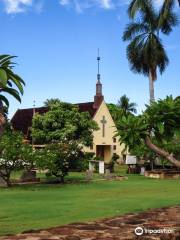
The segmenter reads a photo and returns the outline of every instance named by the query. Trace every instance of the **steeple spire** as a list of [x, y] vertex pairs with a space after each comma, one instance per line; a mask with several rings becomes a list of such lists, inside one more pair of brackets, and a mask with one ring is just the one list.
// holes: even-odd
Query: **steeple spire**
[[97, 56], [98, 66], [97, 80], [96, 87], [96, 94], [94, 98], [94, 108], [98, 108], [104, 99], [104, 96], [102, 94], [102, 85], [100, 81], [100, 58], [101, 60], [99, 53], [99, 47], [98, 50], [98, 58]]
[[97, 59], [98, 63], [98, 70], [97, 79], [99, 83], [100, 81], [100, 61], [101, 59], [99, 53], [99, 47], [98, 49], [98, 55]]

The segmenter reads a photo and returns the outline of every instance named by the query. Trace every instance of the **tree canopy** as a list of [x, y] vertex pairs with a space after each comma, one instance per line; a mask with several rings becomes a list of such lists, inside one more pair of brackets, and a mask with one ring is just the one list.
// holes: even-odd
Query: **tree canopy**
[[120, 135], [121, 142], [125, 144], [128, 148], [130, 152], [135, 150], [138, 146], [145, 146], [153, 152], [158, 155], [166, 159], [174, 165], [180, 168], [180, 161], [175, 158], [179, 156], [179, 154], [177, 146], [179, 146], [180, 118], [180, 102], [179, 98], [174, 99], [170, 96], [163, 100], [158, 100], [158, 101], [146, 106], [147, 107], [145, 111], [142, 115], [137, 116], [131, 115], [125, 116], [117, 123], [118, 134], [116, 135]]
[[80, 113], [77, 106], [67, 103], [62, 102], [58, 102], [51, 105], [48, 112], [42, 115], [37, 113], [34, 117], [32, 123], [32, 137], [34, 143], [42, 144], [46, 144], [56, 142], [61, 142], [76, 141], [86, 146], [91, 146], [93, 139], [93, 131], [98, 129], [96, 122], [92, 120], [88, 112], [84, 112]]
[[93, 131], [98, 129], [97, 123], [93, 120], [88, 112], [80, 112], [77, 106], [67, 103], [62, 102], [57, 100], [53, 101], [45, 101], [48, 103], [49, 111], [43, 115], [35, 114], [32, 124], [32, 133], [33, 143], [42, 144], [46, 145], [45, 149], [41, 152], [42, 156], [37, 163], [37, 166], [43, 169], [48, 169], [48, 173], [57, 177], [62, 182], [64, 181], [64, 177], [68, 174], [69, 169], [74, 165], [74, 163], [81, 159], [84, 160], [83, 157], [82, 146], [91, 146], [93, 142]]

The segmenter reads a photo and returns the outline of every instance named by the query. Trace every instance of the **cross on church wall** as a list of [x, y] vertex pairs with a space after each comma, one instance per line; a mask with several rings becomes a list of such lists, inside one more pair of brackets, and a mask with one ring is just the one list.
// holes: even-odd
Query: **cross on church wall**
[[102, 136], [105, 137], [105, 125], [107, 122], [105, 118], [105, 117], [104, 115], [101, 121], [103, 127], [102, 130]]

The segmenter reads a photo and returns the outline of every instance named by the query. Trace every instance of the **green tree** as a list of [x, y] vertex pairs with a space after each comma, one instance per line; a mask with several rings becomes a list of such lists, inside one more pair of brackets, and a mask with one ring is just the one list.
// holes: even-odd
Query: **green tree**
[[141, 14], [139, 20], [135, 20], [128, 24], [124, 32], [123, 37], [123, 41], [131, 41], [127, 47], [127, 57], [130, 63], [131, 69], [133, 72], [143, 74], [149, 77], [149, 81], [150, 101], [154, 101], [154, 82], [157, 78], [157, 68], [161, 74], [164, 72], [169, 61], [165, 50], [163, 46], [160, 38], [158, 32], [159, 31], [158, 24], [158, 19], [159, 17], [150, 1], [141, 1], [145, 4], [144, 11], [139, 13]]
[[7, 186], [11, 186], [10, 176], [11, 176], [12, 171], [14, 171], [18, 170], [23, 167], [23, 162], [21, 158], [21, 154], [22, 152], [21, 150], [23, 138], [21, 134], [17, 132], [15, 132], [11, 129], [8, 127], [7, 127], [4, 132], [4, 133], [0, 139], [0, 177], [4, 179], [4, 180], [7, 184]]
[[[8, 93], [20, 102], [21, 102], [21, 97], [19, 96], [23, 94], [23, 87], [25, 84], [23, 80], [16, 74], [13, 72], [13, 68], [15, 64], [15, 63], [11, 60], [15, 58], [15, 56], [5, 55], [0, 55], [0, 136], [2, 136], [3, 131], [6, 120], [4, 113], [4, 103], [7, 108], [9, 107], [9, 102], [6, 96], [4, 96], [4, 92], [6, 94]], [[15, 85], [15, 89], [14, 87]]]
[[57, 178], [58, 182], [64, 183], [64, 179], [67, 174], [68, 174], [69, 170], [70, 169], [71, 169], [74, 162], [77, 162], [77, 160], [82, 160], [83, 162], [82, 155], [82, 147], [77, 144], [76, 142], [72, 141], [70, 142], [63, 142], [51, 144], [46, 145], [45, 149], [39, 151], [38, 157], [36, 157], [36, 166], [40, 169], [44, 170], [48, 170], [48, 171], [47, 175], [51, 176], [55, 176]]
[[33, 146], [29, 144], [25, 143], [23, 143], [21, 147], [21, 160], [23, 160], [23, 166], [27, 171], [31, 171], [35, 166], [36, 162], [36, 160], [38, 160], [40, 155], [39, 155], [40, 153], [41, 152], [35, 149], [33, 149]]
[[133, 102], [130, 102], [130, 99], [125, 95], [123, 95], [123, 97], [122, 95], [118, 101], [117, 108], [118, 106], [121, 110], [122, 109], [124, 115], [126, 115], [130, 113], [137, 113], [137, 109], [136, 108], [137, 104]]
[[108, 103], [108, 108], [113, 119], [115, 123], [121, 119], [123, 114], [122, 109], [120, 109], [117, 105], [117, 104], [110, 103], [109, 105]]
[[159, 100], [156, 102], [151, 103], [143, 114], [138, 116], [131, 115], [125, 116], [117, 123], [118, 134], [121, 138], [121, 142], [125, 144], [128, 148], [130, 152], [135, 150], [136, 147], [145, 145], [152, 151], [157, 155], [167, 160], [177, 167], [180, 168], [180, 161], [175, 156], [179, 157], [178, 153], [177, 146], [175, 148], [175, 144], [179, 146], [179, 141], [180, 121], [179, 123], [180, 115], [180, 99], [174, 99], [170, 96], [163, 100]]
[[67, 103], [59, 102], [54, 103], [50, 104], [48, 112], [43, 115], [36, 114], [33, 119], [32, 126], [32, 136], [34, 143], [41, 144], [46, 144], [47, 151], [49, 151], [47, 156], [49, 156], [42, 167], [46, 167], [49, 171], [49, 172], [57, 177], [61, 178], [62, 182], [70, 167], [70, 162], [77, 157], [82, 147], [82, 145], [87, 146], [91, 146], [93, 139], [93, 131], [98, 129], [97, 123], [93, 121], [90, 116], [87, 112], [80, 113], [77, 107], [71, 104]]
[[88, 112], [84, 112], [80, 113], [78, 109], [75, 105], [63, 102], [59, 102], [50, 106], [50, 108], [48, 112], [42, 115], [38, 114], [38, 113], [34, 116], [32, 124], [32, 135], [34, 143], [43, 144], [48, 144], [54, 142], [58, 142], [69, 141], [73, 140], [79, 142], [77, 143], [82, 144], [85, 146], [91, 146], [93, 139], [93, 130], [97, 130], [97, 126], [96, 122], [92, 120]]
[[108, 104], [108, 108], [114, 121], [115, 121], [115, 123], [119, 121], [122, 117], [122, 116], [130, 114], [137, 113], [137, 109], [136, 108], [137, 104], [133, 102], [130, 102], [130, 99], [125, 95], [124, 95], [119, 98], [121, 99], [119, 99], [117, 104], [111, 104], [113, 103]]
[[50, 98], [52, 99], [47, 99], [44, 103], [45, 108], [46, 107], [49, 107], [55, 104], [57, 104], [61, 102], [58, 98]]

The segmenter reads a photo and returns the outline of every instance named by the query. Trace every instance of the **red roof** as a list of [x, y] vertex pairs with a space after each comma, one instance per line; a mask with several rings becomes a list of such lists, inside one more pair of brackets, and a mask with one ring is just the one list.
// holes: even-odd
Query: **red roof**
[[[26, 109], [18, 109], [11, 120], [12, 125], [15, 130], [23, 132], [23, 134], [27, 137], [29, 137], [29, 130], [32, 124], [32, 121], [34, 109], [33, 108], [30, 108]], [[89, 112], [89, 113], [92, 118], [97, 110], [97, 109], [94, 108], [94, 102], [89, 102], [85, 103], [79, 103], [74, 105], [77, 105], [79, 107], [79, 111], [82, 112]], [[45, 107], [41, 107], [39, 108], [35, 108], [35, 112], [41, 114], [43, 114], [47, 112], [49, 108]]]

